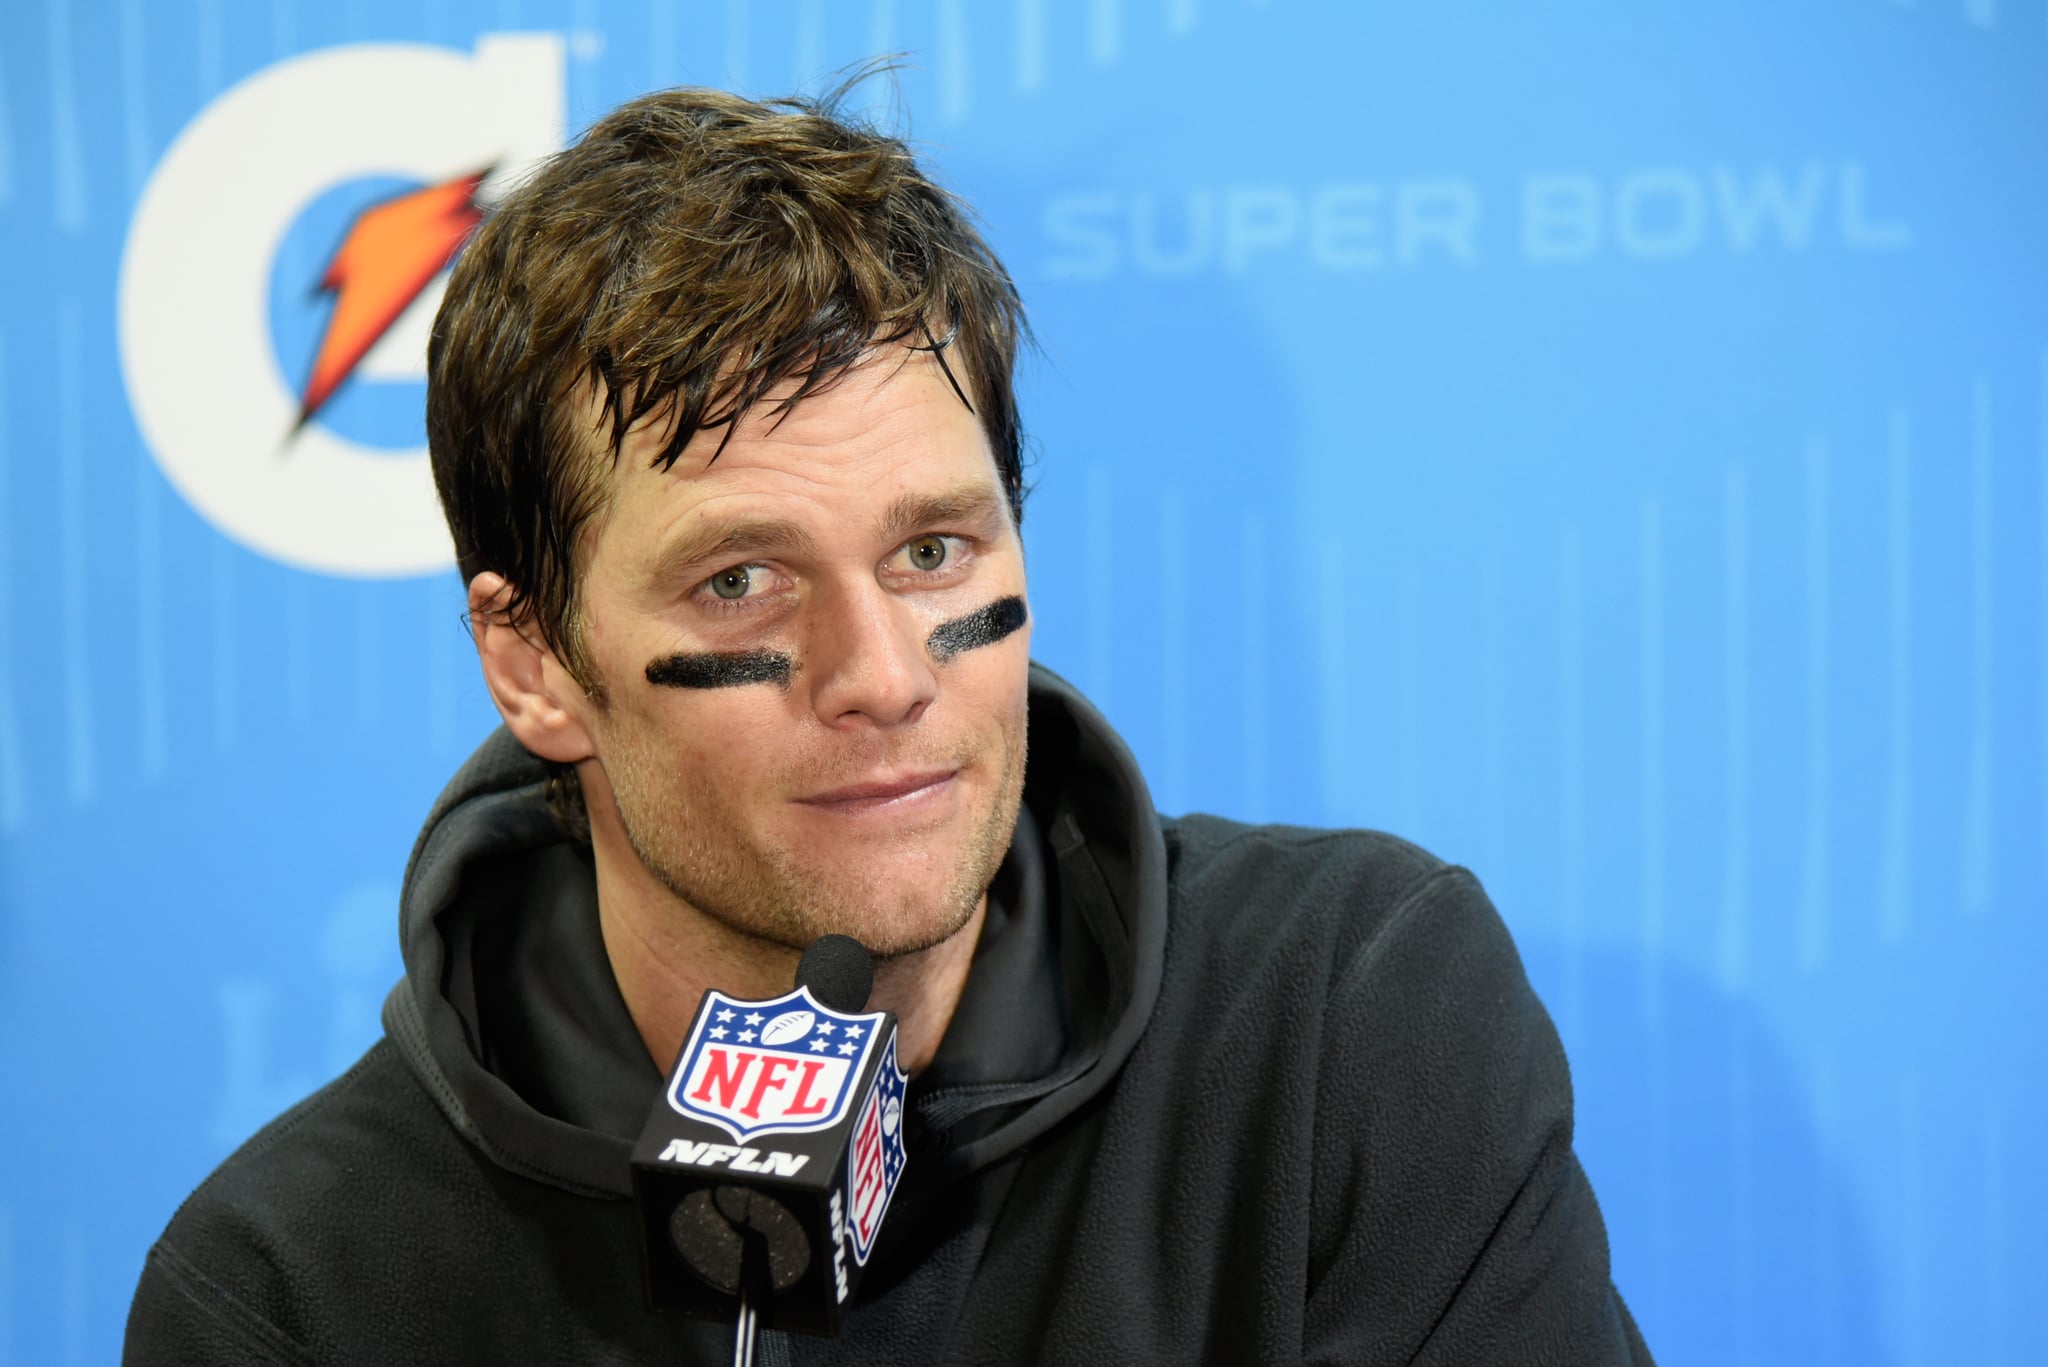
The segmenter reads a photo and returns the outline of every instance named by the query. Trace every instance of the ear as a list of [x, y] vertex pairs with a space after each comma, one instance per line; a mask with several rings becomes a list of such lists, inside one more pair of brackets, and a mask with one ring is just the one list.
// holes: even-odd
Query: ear
[[500, 574], [484, 571], [471, 580], [468, 596], [469, 618], [487, 687], [508, 728], [529, 751], [546, 760], [573, 764], [595, 755], [587, 720], [592, 705], [580, 685], [533, 629], [530, 621], [514, 622], [508, 611], [512, 588]]

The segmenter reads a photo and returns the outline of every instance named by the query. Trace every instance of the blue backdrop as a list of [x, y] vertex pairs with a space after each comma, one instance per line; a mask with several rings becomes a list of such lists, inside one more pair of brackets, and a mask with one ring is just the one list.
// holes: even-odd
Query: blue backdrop
[[1575, 1063], [1581, 1154], [1604, 1204], [1619, 1282], [1665, 1364], [2048, 1363], [2043, 955], [2048, 939], [2048, 2], [2034, 0], [1353, 5], [1303, 0], [363, 1], [23, 0], [0, 24], [0, 1131], [0, 1364], [111, 1362], [142, 1255], [179, 1200], [238, 1140], [365, 1047], [396, 963], [394, 891], [416, 821], [491, 721], [418, 456], [424, 296], [304, 431], [290, 429], [332, 298], [317, 287], [354, 215], [395, 192], [520, 163], [636, 91], [682, 81], [780, 93], [872, 52], [907, 51], [899, 115], [986, 225], [1023, 287], [1043, 349], [1021, 381], [1038, 457], [1026, 527], [1040, 656], [1087, 688], [1134, 743], [1165, 809], [1392, 828], [1476, 869], [1510, 921]]

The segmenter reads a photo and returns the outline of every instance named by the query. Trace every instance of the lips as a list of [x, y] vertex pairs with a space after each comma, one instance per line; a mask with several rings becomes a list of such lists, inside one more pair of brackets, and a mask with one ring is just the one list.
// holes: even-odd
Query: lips
[[861, 811], [910, 802], [924, 796], [937, 796], [959, 772], [955, 769], [943, 769], [877, 778], [796, 799], [802, 805], [844, 811]]

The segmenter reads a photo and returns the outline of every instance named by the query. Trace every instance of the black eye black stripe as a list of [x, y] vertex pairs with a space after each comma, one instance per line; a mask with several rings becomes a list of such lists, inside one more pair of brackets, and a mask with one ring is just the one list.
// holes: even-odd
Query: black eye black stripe
[[[767, 650], [720, 653], [678, 653], [648, 663], [644, 677], [653, 686], [696, 689], [708, 689], [763, 684], [787, 687], [794, 670], [794, 661], [786, 655]], [[1028, 610], [1021, 596], [1009, 596], [995, 601], [974, 612], [937, 626], [927, 637], [927, 651], [941, 664], [968, 650], [998, 642], [1021, 628], [1028, 620]]]
[[770, 651], [757, 650], [731, 653], [680, 653], [656, 660], [647, 665], [645, 675], [650, 684], [663, 687], [710, 689], [764, 683], [787, 687], [793, 670], [793, 661], [789, 656]]
[[927, 640], [927, 649], [934, 659], [943, 663], [965, 651], [998, 642], [1021, 628], [1029, 618], [1024, 600], [1018, 596], [1009, 596], [997, 600], [966, 616], [941, 624], [932, 631]]

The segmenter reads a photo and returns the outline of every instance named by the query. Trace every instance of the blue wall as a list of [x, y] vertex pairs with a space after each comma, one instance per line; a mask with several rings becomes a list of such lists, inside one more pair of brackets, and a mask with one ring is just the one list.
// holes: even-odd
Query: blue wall
[[[1027, 527], [1040, 656], [1090, 690], [1135, 744], [1165, 808], [1393, 828], [1475, 868], [1493, 891], [1566, 1038], [1580, 1097], [1579, 1147], [1608, 1215], [1618, 1280], [1665, 1364], [2012, 1364], [2048, 1362], [2043, 994], [2035, 984], [2048, 924], [2048, 0], [1374, 6], [1292, 0], [779, 0], [775, 3], [40, 0], [0, 15], [0, 1079], [0, 1365], [111, 1361], [142, 1253], [185, 1193], [244, 1136], [365, 1046], [396, 964], [393, 895], [415, 822], [492, 715], [459, 623], [461, 591], [406, 494], [372, 527], [307, 482], [235, 511], [235, 489], [315, 478], [280, 452], [328, 300], [313, 289], [345, 223], [379, 195], [518, 157], [652, 85], [698, 81], [775, 94], [876, 50], [913, 54], [899, 91], [911, 132], [982, 215], [1024, 289], [1043, 348], [1022, 379], [1038, 456]], [[306, 431], [354, 489], [417, 474], [419, 365], [396, 339]], [[387, 64], [338, 102], [300, 97], [359, 58]], [[176, 161], [198, 132], [246, 145], [228, 162]], [[417, 133], [395, 161], [361, 131], [383, 122]], [[290, 117], [222, 114], [265, 89]], [[543, 34], [486, 62], [482, 34]], [[436, 45], [440, 52], [363, 54], [365, 42]]]

